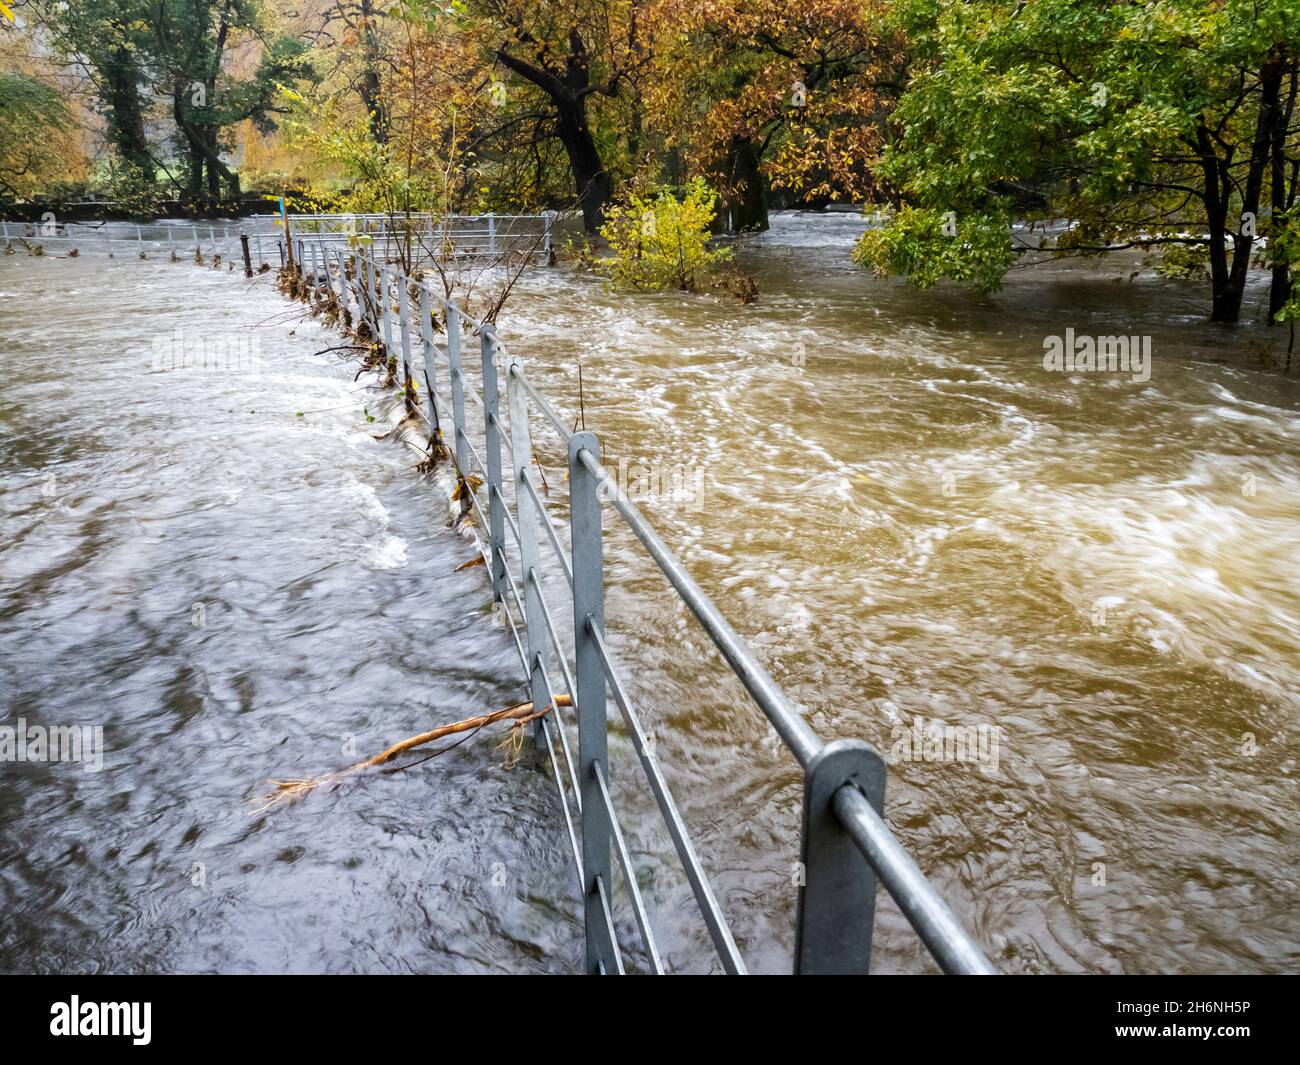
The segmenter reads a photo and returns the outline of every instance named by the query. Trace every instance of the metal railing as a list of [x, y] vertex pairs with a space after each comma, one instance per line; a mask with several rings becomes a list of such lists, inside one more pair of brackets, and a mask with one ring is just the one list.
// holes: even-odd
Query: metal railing
[[100, 225], [81, 223], [0, 221], [0, 244], [8, 245], [17, 242], [43, 246], [50, 243], [78, 253], [103, 251], [111, 255], [134, 251], [146, 254], [162, 250], [188, 254], [197, 250], [211, 254], [229, 252], [233, 254], [239, 250], [240, 229], [228, 223], [108, 223]]
[[[683, 600], [804, 771], [801, 866], [793, 968], [797, 974], [868, 972], [877, 880], [883, 883], [944, 972], [989, 975], [995, 971], [882, 819], [886, 765], [861, 739], [821, 740], [601, 462], [596, 433], [571, 430], [527, 376], [523, 359], [509, 352], [492, 325], [477, 320], [368, 251], [324, 241], [294, 261], [317, 298], [332, 297], [347, 320], [364, 325], [403, 366], [408, 408], [429, 427], [431, 451], [444, 445], [443, 426], [451, 425], [451, 451], [461, 483], [462, 505], [473, 510], [487, 539], [481, 546], [495, 599], [502, 607], [534, 706], [552, 708], [534, 726], [553, 773], [583, 901], [587, 973], [623, 973], [625, 952], [616, 933], [612, 864], [616, 858], [644, 955], [652, 972], [664, 972], [663, 960], [610, 789], [607, 700], [612, 695], [724, 971], [744, 974], [745, 965], [608, 642], [604, 623], [603, 506], [608, 502]], [[533, 425], [537, 424], [565, 446], [569, 489], [568, 549], [534, 472]], [[571, 647], [563, 640], [543, 587], [542, 544], [558, 562], [572, 621]], [[478, 333], [480, 391], [467, 374], [463, 332]], [[413, 404], [412, 369], [415, 352], [422, 356], [427, 408]], [[481, 449], [472, 441], [466, 399], [482, 410]], [[435, 315], [443, 320], [442, 350], [435, 339]], [[440, 391], [439, 366], [447, 371], [446, 397]], [[563, 708], [556, 696], [568, 692], [572, 706]]]
[[[289, 215], [290, 239], [305, 237], [315, 241], [353, 243], [359, 240], [374, 246], [383, 245], [382, 259], [391, 258], [395, 248], [405, 246], [410, 260], [481, 258], [495, 259], [520, 254], [538, 254], [549, 258], [553, 244], [553, 232], [557, 217], [554, 212], [530, 215], [506, 215], [491, 213], [479, 215], [440, 215], [426, 214], [398, 215], [361, 214], [341, 215]], [[273, 233], [283, 229], [279, 216], [252, 216], [249, 220], [252, 235], [260, 234], [267, 225]]]
[[[476, 259], [496, 260], [535, 254], [549, 259], [553, 246], [554, 212], [531, 215], [390, 215], [368, 214], [340, 215], [289, 215], [290, 236], [307, 235], [314, 241], [362, 241], [382, 248], [381, 257], [388, 259], [402, 243], [414, 251], [416, 261]], [[170, 222], [90, 224], [49, 220], [30, 222], [0, 220], [0, 246], [19, 242], [42, 246], [49, 243], [69, 251], [120, 254], [134, 251], [143, 256], [158, 252], [223, 254], [230, 261], [242, 254], [242, 240], [248, 238], [250, 268], [272, 265], [267, 258], [278, 244], [282, 250], [283, 223], [279, 214], [250, 216], [243, 220], [205, 223]]]

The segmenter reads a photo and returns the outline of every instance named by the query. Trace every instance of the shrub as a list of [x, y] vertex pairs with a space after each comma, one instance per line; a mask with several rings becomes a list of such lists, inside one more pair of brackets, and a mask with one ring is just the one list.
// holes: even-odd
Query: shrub
[[1155, 271], [1160, 277], [1190, 280], [1201, 280], [1209, 277], [1209, 248], [1202, 245], [1167, 245], [1156, 262]]
[[627, 193], [625, 203], [610, 206], [601, 234], [610, 246], [614, 256], [601, 262], [614, 284], [649, 290], [674, 289], [694, 291], [699, 272], [732, 259], [730, 249], [710, 250], [711, 225], [717, 213], [717, 194], [698, 176], [687, 185], [680, 199], [666, 189], [643, 194], [633, 191]]
[[879, 277], [901, 275], [918, 288], [927, 289], [943, 277], [971, 284], [980, 292], [996, 292], [1014, 257], [1006, 221], [996, 215], [970, 214], [959, 218], [955, 213], [905, 206], [878, 228], [865, 231], [851, 254], [855, 263], [869, 268]]

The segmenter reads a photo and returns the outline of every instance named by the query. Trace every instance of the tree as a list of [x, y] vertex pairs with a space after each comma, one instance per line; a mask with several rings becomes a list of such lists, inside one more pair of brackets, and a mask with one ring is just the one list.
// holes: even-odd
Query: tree
[[68, 131], [71, 117], [61, 93], [36, 76], [14, 71], [0, 71], [0, 197], [11, 200], [29, 199], [57, 181], [64, 180], [81, 165], [78, 147]]
[[[373, 0], [339, 0], [324, 11], [318, 28], [309, 35], [314, 47], [322, 50], [338, 45], [346, 71], [348, 88], [357, 94], [363, 106], [373, 141], [384, 144], [389, 137], [389, 120], [383, 92], [383, 68], [388, 57], [388, 43], [381, 27], [381, 21], [388, 18], [387, 12], [379, 8]], [[342, 27], [342, 33], [335, 38], [336, 27]]]
[[[43, 22], [53, 30], [56, 46], [90, 74], [113, 143], [121, 159], [151, 181], [161, 162], [145, 133], [151, 98], [168, 100], [187, 180], [184, 191], [190, 203], [215, 205], [220, 199], [222, 182], [233, 199], [241, 192], [238, 174], [222, 159], [224, 130], [247, 119], [263, 130], [273, 127], [273, 115], [284, 110], [277, 100], [278, 86], [312, 76], [302, 40], [266, 36], [260, 10], [253, 0], [88, 0], [74, 5], [50, 1], [40, 7]], [[225, 63], [230, 47], [244, 39], [262, 42], [261, 60], [253, 77], [241, 79], [232, 74]]]
[[106, 122], [109, 139], [121, 160], [147, 184], [154, 180], [157, 164], [145, 133], [145, 118], [149, 105], [141, 90], [146, 77], [141, 63], [146, 55], [147, 29], [142, 19], [144, 9], [141, 0], [86, 0], [73, 6], [52, 0], [39, 0], [31, 6], [36, 18], [51, 34], [53, 46], [82, 70], [89, 79]]
[[[914, 48], [913, 77], [895, 113], [898, 134], [878, 171], [893, 186], [895, 199], [929, 215], [900, 214], [881, 234], [867, 234], [859, 257], [888, 272], [896, 263], [916, 263], [919, 276], [930, 276], [935, 262], [947, 263], [944, 276], [988, 278], [990, 231], [1005, 228], [1017, 209], [1033, 219], [1066, 218], [1073, 224], [1061, 238], [1042, 242], [1049, 256], [1088, 254], [1131, 247], [1198, 246], [1208, 254], [1214, 321], [1237, 321], [1253, 246], [1263, 227], [1261, 209], [1266, 175], [1274, 212], [1294, 198], [1296, 157], [1296, 58], [1300, 53], [1300, 7], [1291, 0], [1167, 0], [1159, 5], [1115, 3], [1111, 0], [900, 0], [895, 11]], [[973, 243], [954, 237], [954, 225], [933, 226], [938, 215], [986, 238]], [[983, 257], [979, 270], [962, 261], [971, 255]]]
[[540, 113], [534, 124], [534, 137], [556, 137], [565, 151], [587, 232], [598, 232], [614, 188], [614, 179], [605, 158], [610, 148], [603, 150], [593, 132], [592, 100], [614, 99], [629, 90], [650, 60], [639, 42], [635, 27], [639, 20], [640, 0], [480, 0], [470, 8], [480, 17], [489, 20], [495, 31], [492, 45], [494, 60], [534, 89], [541, 101], [524, 101], [526, 109]]
[[225, 181], [231, 200], [240, 197], [239, 176], [221, 159], [223, 130], [248, 118], [261, 130], [273, 127], [272, 115], [288, 110], [276, 100], [279, 85], [312, 76], [302, 40], [280, 36], [267, 41], [260, 65], [252, 79], [237, 79], [223, 69], [223, 58], [236, 36], [261, 34], [260, 12], [250, 0], [160, 0], [147, 8], [149, 68], [156, 91], [171, 101], [171, 112], [182, 148], [187, 152], [188, 196], [193, 204], [203, 200], [206, 173], [206, 201], [211, 207], [221, 199], [220, 184]]
[[822, 204], [834, 198], [861, 200], [873, 190], [870, 162], [878, 155], [890, 98], [899, 86], [902, 53], [897, 34], [884, 28], [884, 5], [878, 0], [810, 0], [796, 5], [779, 0], [658, 0], [652, 12], [657, 34], [653, 113], [672, 117], [667, 130], [668, 143], [685, 147], [690, 163], [716, 177], [724, 192], [734, 229], [767, 229], [767, 186], [786, 191], [797, 200]]

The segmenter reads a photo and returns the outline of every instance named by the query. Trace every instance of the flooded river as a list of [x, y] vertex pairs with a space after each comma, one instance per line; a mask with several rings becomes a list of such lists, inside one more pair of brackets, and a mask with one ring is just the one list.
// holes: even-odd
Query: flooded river
[[[847, 261], [858, 219], [787, 215], [738, 250], [762, 290], [751, 307], [705, 294], [620, 295], [568, 266], [528, 273], [499, 322], [502, 336], [567, 416], [581, 412], [642, 507], [824, 739], [860, 736], [891, 756], [887, 820], [1000, 970], [1011, 972], [1284, 972], [1300, 963], [1300, 695], [1300, 371], [1276, 371], [1266, 328], [1208, 326], [1205, 291], [1110, 263], [1013, 271], [1004, 292], [987, 299], [946, 287], [923, 293], [869, 277]], [[398, 439], [379, 440], [392, 402], [329, 350], [341, 341], [283, 301], [271, 283], [183, 263], [17, 257], [0, 258], [0, 724], [103, 725], [103, 765], [0, 763], [0, 969], [7, 971], [571, 971], [581, 966], [581, 920], [553, 785], [534, 757], [512, 764], [486, 736], [412, 769], [321, 792], [286, 812], [251, 813], [267, 779], [326, 772], [417, 731], [518, 699], [518, 662], [479, 568], [456, 572], [474, 548], [447, 525], [447, 492], [412, 469], [419, 456]], [[665, 769], [751, 970], [788, 972], [792, 947], [801, 774], [653, 566], [608, 514], [609, 627]], [[623, 735], [612, 736], [613, 782], [666, 962], [688, 972], [718, 968]], [[1147, 374], [1045, 370], [1044, 338], [1149, 336]], [[878, 908], [874, 971], [927, 973], [936, 967], [891, 902]], [[177, 330], [228, 338], [240, 357], [222, 372], [159, 369], [156, 356]], [[934, 725], [981, 727], [980, 760], [927, 760], [912, 739]], [[543, 469], [562, 497], [562, 450], [539, 436]]]

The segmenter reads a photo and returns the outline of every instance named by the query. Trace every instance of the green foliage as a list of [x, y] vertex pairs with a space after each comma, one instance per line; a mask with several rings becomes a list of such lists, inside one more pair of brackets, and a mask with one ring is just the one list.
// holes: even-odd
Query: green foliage
[[869, 268], [878, 276], [902, 275], [919, 288], [927, 289], [942, 277], [969, 284], [983, 293], [1000, 289], [1002, 278], [1014, 258], [1007, 218], [999, 214], [970, 214], [963, 216], [931, 209], [905, 206], [882, 227], [868, 230], [860, 239], [853, 252], [853, 262]]
[[[1259, 210], [1242, 202], [1248, 171], [1263, 162], [1257, 131], [1264, 72], [1281, 57], [1293, 56], [1300, 37], [1300, 5], [1294, 0], [1181, 0], [1128, 4], [1105, 0], [897, 0], [892, 15], [910, 41], [911, 79], [894, 115], [899, 133], [877, 166], [877, 175], [915, 208], [956, 212], [959, 219], [1019, 215], [1035, 218], [1067, 218], [1076, 223], [1048, 250], [1055, 254], [1083, 254], [1151, 239], [1201, 241], [1206, 228], [1220, 244], [1231, 242], [1241, 212]], [[874, 269], [904, 267], [919, 279], [931, 278], [937, 266], [914, 247], [933, 227], [901, 212], [892, 225], [908, 225], [908, 232], [867, 238], [859, 258]], [[944, 276], [966, 275], [988, 285], [983, 267], [962, 262], [965, 252], [943, 258]], [[1184, 269], [1198, 251], [1168, 260]], [[1207, 192], [1205, 164], [1218, 170]], [[968, 254], [979, 256], [985, 244], [973, 239]], [[1214, 196], [1218, 187], [1230, 190], [1227, 201]]]
[[1204, 245], [1171, 245], [1166, 247], [1156, 262], [1155, 271], [1160, 276], [1173, 279], [1190, 280], [1203, 280], [1208, 276], [1209, 262], [1209, 248]]
[[[1286, 265], [1293, 280], [1300, 265], [1300, 205], [1274, 219], [1272, 235], [1269, 246], [1269, 263]], [[1294, 286], [1286, 302], [1282, 304], [1275, 317], [1278, 322], [1300, 322], [1300, 286]]]
[[68, 139], [62, 132], [70, 121], [63, 99], [57, 90], [37, 78], [16, 72], [0, 71], [0, 196], [16, 199], [29, 197], [62, 175], [69, 163]]
[[[333, 201], [333, 210], [361, 213], [437, 212], [443, 203], [438, 173], [413, 169], [397, 145], [376, 141], [366, 116], [348, 116], [334, 103], [320, 104], [284, 90], [294, 104], [292, 116], [284, 122], [290, 146], [309, 153], [345, 178], [347, 185]], [[297, 209], [308, 209], [300, 200]]]
[[601, 233], [615, 254], [601, 263], [615, 285], [646, 290], [676, 289], [693, 292], [699, 272], [731, 260], [731, 249], [710, 250], [711, 224], [717, 214], [717, 194], [698, 176], [687, 185], [680, 199], [667, 189], [642, 193], [631, 191], [626, 194], [625, 202], [609, 207]]

